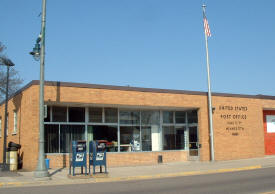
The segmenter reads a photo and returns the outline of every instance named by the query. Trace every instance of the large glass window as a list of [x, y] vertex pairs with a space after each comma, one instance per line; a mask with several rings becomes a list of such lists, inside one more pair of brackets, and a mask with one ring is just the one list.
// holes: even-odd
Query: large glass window
[[188, 111], [187, 114], [188, 119], [188, 123], [198, 123], [197, 110], [191, 110], [193, 111]]
[[163, 111], [163, 123], [169, 124], [173, 124], [174, 123], [173, 118], [173, 112], [171, 111]]
[[186, 128], [184, 127], [180, 127], [176, 126], [175, 128], [176, 140], [176, 149], [185, 149], [185, 138]]
[[175, 114], [175, 119], [176, 123], [186, 123], [186, 121], [185, 116], [186, 118], [186, 112], [182, 111], [176, 111]]
[[175, 134], [175, 130], [174, 126], [163, 126], [163, 150], [173, 150], [177, 147], [175, 146], [176, 144]]
[[[196, 128], [198, 120], [197, 114], [197, 110], [178, 111], [142, 110], [130, 110], [124, 109], [119, 111], [115, 108], [89, 107], [86, 116], [85, 107], [68, 107], [55, 106], [51, 107], [48, 107], [48, 117], [44, 120], [48, 122], [45, 125], [45, 153], [68, 153], [70, 150], [72, 140], [87, 140], [87, 146], [89, 141], [98, 140], [106, 143], [108, 153], [109, 152], [117, 152], [154, 151], [187, 149], [188, 144], [192, 143], [190, 149], [197, 145], [197, 138], [195, 135], [193, 128]], [[85, 118], [88, 119], [89, 124], [85, 123]], [[162, 115], [162, 119], [160, 119], [160, 115]]]
[[108, 123], [117, 123], [118, 121], [118, 109], [114, 108], [104, 108], [105, 116], [105, 122]]
[[79, 107], [69, 107], [69, 122], [85, 122], [85, 108]]
[[161, 139], [159, 127], [160, 121], [160, 116], [159, 111], [141, 111], [141, 119], [142, 123], [141, 124], [142, 126], [141, 131], [142, 147], [142, 151], [160, 151], [161, 149]]
[[141, 111], [141, 115], [142, 125], [149, 125], [154, 124], [159, 125], [160, 121], [159, 111]]
[[67, 120], [67, 107], [59, 107], [53, 106], [52, 109], [52, 121], [55, 122], [66, 122]]
[[89, 108], [89, 122], [100, 123], [102, 123], [102, 112], [103, 108]]
[[85, 126], [83, 125], [61, 125], [60, 128], [60, 152], [63, 153], [68, 153], [70, 152], [71, 142], [74, 141], [81, 140], [85, 140]]
[[45, 127], [45, 153], [59, 153], [59, 125], [50, 125], [46, 124]]
[[172, 150], [185, 149], [185, 127], [171, 126], [163, 126], [163, 150]]
[[152, 136], [151, 127], [142, 127], [141, 130], [142, 147], [142, 151], [152, 151]]
[[124, 152], [133, 151], [141, 151], [140, 142], [140, 127], [138, 126], [121, 126], [120, 129], [120, 151]]
[[103, 125], [105, 126], [97, 125], [89, 125], [88, 128], [88, 142], [90, 141], [99, 140], [102, 142], [104, 142], [106, 144], [107, 152], [114, 152], [118, 151], [117, 131], [117, 126], [111, 126]]
[[121, 123], [120, 130], [120, 151], [124, 152], [131, 151], [141, 151], [141, 145], [140, 126], [140, 111], [132, 110], [123, 110], [121, 111], [120, 112], [120, 125]]
[[139, 116], [140, 112], [138, 111], [129, 111], [124, 110], [120, 111], [120, 124], [126, 124], [135, 125], [139, 125], [140, 123], [140, 114]]

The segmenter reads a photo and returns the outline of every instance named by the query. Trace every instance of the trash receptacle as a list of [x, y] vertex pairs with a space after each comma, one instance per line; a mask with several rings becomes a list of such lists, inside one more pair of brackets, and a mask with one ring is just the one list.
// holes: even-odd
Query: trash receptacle
[[13, 147], [17, 148], [17, 150], [21, 148], [21, 145], [13, 142], [9, 142], [8, 145], [9, 148]]
[[50, 159], [45, 159], [46, 169], [49, 169], [50, 165]]
[[22, 148], [21, 147], [21, 145], [13, 142], [9, 142], [8, 145], [8, 153], [9, 153], [7, 158], [9, 159], [7, 163], [8, 165], [9, 163], [9, 167], [10, 171], [16, 171], [18, 168], [18, 149]]
[[9, 147], [8, 150], [7, 159], [7, 163], [9, 166], [10, 171], [15, 171], [17, 170], [18, 160], [18, 152], [17, 154], [18, 149], [15, 147]]

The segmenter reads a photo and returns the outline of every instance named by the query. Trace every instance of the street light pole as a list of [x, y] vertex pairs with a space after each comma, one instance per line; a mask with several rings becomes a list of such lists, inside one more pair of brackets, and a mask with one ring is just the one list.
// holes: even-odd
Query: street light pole
[[39, 150], [37, 167], [35, 173], [34, 171], [34, 175], [36, 178], [40, 178], [49, 177], [49, 174], [45, 163], [45, 159], [44, 142], [45, 144], [44, 135], [44, 71], [45, 51], [45, 33], [46, 13], [46, 0], [42, 0], [42, 9], [41, 30], [41, 40], [40, 61], [40, 75], [39, 102]]
[[9, 167], [6, 162], [6, 155], [7, 137], [7, 132], [8, 110], [8, 99], [9, 93], [8, 95], [9, 85], [9, 70], [10, 66], [14, 66], [14, 65], [11, 60], [10, 60], [6, 58], [1, 57], [1, 61], [3, 64], [3, 65], [7, 66], [6, 81], [6, 88], [5, 105], [5, 109], [4, 120], [5, 118], [4, 127], [4, 131], [3, 148], [3, 158], [2, 171], [8, 171], [9, 169]]

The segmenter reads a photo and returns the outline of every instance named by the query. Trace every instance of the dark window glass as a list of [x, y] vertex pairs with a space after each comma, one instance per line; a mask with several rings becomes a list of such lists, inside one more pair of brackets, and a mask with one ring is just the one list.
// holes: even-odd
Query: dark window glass
[[118, 121], [118, 110], [115, 108], [104, 108], [105, 114], [105, 122], [108, 123], [117, 123]]
[[47, 125], [46, 123], [45, 128], [45, 153], [59, 153], [59, 125]]
[[104, 109], [100, 108], [89, 108], [89, 122], [102, 123], [102, 110]]
[[182, 111], [179, 111], [175, 112], [175, 119], [176, 123], [186, 123], [185, 115], [186, 117], [186, 112]]
[[44, 120], [44, 122], [50, 122], [50, 106], [46, 106], [47, 108], [47, 115], [45, 115], [46, 117]]
[[185, 134], [184, 136], [186, 129], [185, 131], [185, 127], [177, 127], [175, 128], [176, 138], [176, 149], [185, 149], [185, 136], [184, 138]]
[[167, 126], [163, 126], [163, 150], [174, 150], [185, 149], [185, 140], [184, 136], [186, 129], [185, 131], [185, 127], [181, 127]]
[[197, 110], [191, 110], [193, 111], [188, 111], [187, 113], [188, 123], [198, 123]]
[[67, 107], [54, 107], [56, 106], [52, 107], [52, 118], [53, 120], [51, 121], [56, 122], [66, 122], [67, 120]]
[[150, 125], [152, 124], [159, 125], [160, 121], [159, 111], [142, 111], [141, 113], [141, 117], [142, 125]]
[[163, 126], [163, 150], [174, 150], [176, 147], [176, 143], [175, 130], [174, 126]]
[[198, 141], [197, 132], [197, 127], [189, 127], [189, 142], [190, 146], [189, 149], [198, 149], [197, 145]]
[[139, 125], [140, 121], [139, 111], [120, 111], [120, 123], [123, 124]]
[[115, 126], [99, 126], [94, 125], [92, 126], [88, 126], [88, 140], [90, 141], [95, 140], [99, 140], [105, 143], [106, 144], [107, 152], [117, 152], [118, 150], [117, 131], [117, 127]]
[[74, 141], [81, 140], [85, 140], [85, 126], [83, 125], [61, 125], [60, 128], [60, 149], [61, 153], [69, 153], [71, 149], [71, 142]]
[[85, 108], [79, 107], [69, 107], [69, 122], [85, 122]]
[[163, 123], [170, 124], [174, 123], [173, 122], [173, 112], [171, 111], [163, 111]]

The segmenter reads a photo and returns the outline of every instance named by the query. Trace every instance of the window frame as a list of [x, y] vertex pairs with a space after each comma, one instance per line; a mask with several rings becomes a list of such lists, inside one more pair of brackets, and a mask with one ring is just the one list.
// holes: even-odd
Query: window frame
[[[117, 153], [121, 152], [121, 127], [137, 127], [139, 130], [140, 146], [140, 150], [136, 152], [143, 152], [166, 151], [171, 151], [163, 148], [164, 144], [164, 134], [163, 127], [173, 127], [175, 131], [176, 127], [185, 127], [186, 135], [188, 135], [189, 126], [198, 126], [198, 122], [199, 118], [198, 109], [187, 110], [175, 109], [159, 109], [143, 108], [123, 107], [101, 106], [73, 106], [75, 105], [70, 106], [66, 105], [61, 107], [66, 108], [66, 113], [67, 119], [63, 122], [59, 122], [53, 121], [53, 110], [53, 106], [62, 106], [60, 105], [49, 105], [48, 107], [50, 110], [50, 121], [44, 122], [44, 124], [55, 124], [59, 125], [59, 129], [58, 134], [61, 135], [60, 126], [63, 125], [85, 125], [85, 139], [88, 145], [88, 125], [97, 126], [102, 126], [106, 125], [109, 126], [113, 126], [117, 128], [117, 132], [118, 152], [114, 152]], [[143, 128], [149, 127], [153, 125], [158, 125], [159, 140], [157, 141], [159, 145], [159, 149], [153, 151], [152, 130], [151, 131], [151, 150], [144, 151], [143, 148], [142, 132]], [[69, 117], [69, 109], [74, 107], [85, 108], [85, 121], [81, 122], [70, 122]], [[102, 121], [101, 123], [93, 122], [89, 121], [89, 109], [93, 108], [101, 108]], [[106, 122], [106, 117], [105, 110], [112, 109], [116, 109], [117, 119], [117, 123], [110, 123]], [[159, 112], [156, 118], [158, 118], [158, 122], [151, 122], [151, 119], [145, 119], [144, 121], [148, 120], [150, 122], [146, 123], [142, 122], [143, 120], [142, 116], [155, 112]], [[190, 111], [197, 111], [197, 123], [189, 123], [187, 113]], [[185, 112], [185, 123], [177, 123], [176, 120], [176, 115], [175, 115], [177, 111]], [[134, 112], [132, 116], [137, 119], [125, 119], [126, 123], [122, 122], [121, 124], [121, 113], [123, 114], [124, 111], [129, 113]], [[166, 112], [170, 112], [170, 123], [164, 123], [164, 118], [163, 114]], [[62, 153], [60, 147], [58, 153], [46, 153], [49, 154], [65, 154], [67, 153]], [[183, 149], [171, 149], [174, 150], [188, 150], [188, 145]], [[184, 144], [188, 144], [187, 139], [184, 139]], [[60, 136], [59, 138], [59, 143], [60, 143]], [[59, 144], [59, 148], [61, 145]]]
[[15, 110], [13, 112], [14, 117], [13, 118], [13, 130], [12, 135], [13, 135], [17, 134], [18, 128], [18, 112], [19, 111]]

